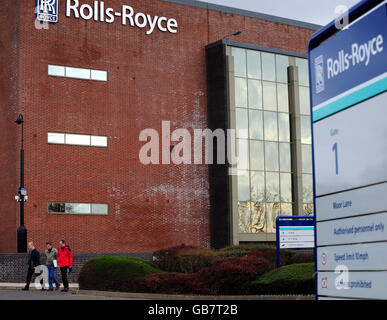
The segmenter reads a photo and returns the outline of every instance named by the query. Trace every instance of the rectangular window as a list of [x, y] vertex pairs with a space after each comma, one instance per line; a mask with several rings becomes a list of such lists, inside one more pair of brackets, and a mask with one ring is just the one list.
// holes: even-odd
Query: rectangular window
[[107, 137], [101, 136], [91, 136], [91, 146], [102, 147], [106, 147], [108, 146]]
[[91, 80], [100, 81], [107, 81], [107, 72], [105, 71], [95, 70], [91, 70]]
[[48, 144], [59, 144], [72, 145], [83, 146], [104, 147], [108, 147], [108, 138], [105, 136], [95, 136], [76, 134], [54, 133], [48, 133]]
[[51, 76], [55, 76], [64, 77], [65, 75], [65, 67], [61, 66], [49, 65], [48, 68], [48, 75]]
[[235, 76], [244, 77], [246, 77], [246, 52], [244, 49], [236, 48], [232, 48], [232, 55], [234, 58], [234, 66]]
[[90, 80], [91, 76], [90, 71], [90, 69], [76, 68], [70, 67], [66, 67], [66, 77], [73, 78]]
[[263, 80], [274, 81], [276, 81], [276, 72], [275, 59], [275, 55], [270, 53], [263, 52], [262, 55], [262, 76]]
[[236, 107], [247, 108], [248, 101], [247, 100], [247, 84], [246, 79], [242, 78], [235, 78], [235, 105]]
[[108, 82], [108, 78], [107, 71], [72, 67], [68, 66], [48, 65], [48, 75], [53, 76], [69, 78], [88, 80]]
[[263, 83], [262, 81], [263, 89], [263, 106], [265, 110], [273, 111], [277, 111], [277, 91], [276, 84], [273, 82], [268, 82], [264, 81]]
[[261, 56], [260, 52], [259, 52], [248, 50], [247, 53], [247, 61], [248, 77], [251, 78], [257, 79], [261, 79]]
[[79, 203], [72, 203], [52, 202], [48, 202], [48, 213], [53, 214], [61, 214], [84, 215], [108, 215], [108, 204], [101, 204]]
[[48, 133], [48, 143], [53, 144], [65, 144], [65, 134], [61, 133]]
[[90, 138], [90, 136], [88, 135], [67, 134], [66, 135], [65, 140], [67, 145], [72, 145], [89, 146], [91, 145]]

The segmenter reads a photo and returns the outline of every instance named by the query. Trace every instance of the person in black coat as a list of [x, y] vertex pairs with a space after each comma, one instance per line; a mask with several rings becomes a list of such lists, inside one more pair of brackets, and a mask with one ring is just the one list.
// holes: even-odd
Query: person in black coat
[[[37, 276], [39, 275], [37, 271], [34, 269], [39, 266], [40, 266], [40, 254], [38, 250], [35, 247], [33, 242], [29, 242], [28, 245], [29, 252], [28, 261], [28, 269], [26, 286], [21, 290], [26, 291], [28, 291], [30, 286], [31, 281], [34, 274]], [[42, 278], [40, 282], [42, 286], [42, 291], [45, 291], [43, 279]]]

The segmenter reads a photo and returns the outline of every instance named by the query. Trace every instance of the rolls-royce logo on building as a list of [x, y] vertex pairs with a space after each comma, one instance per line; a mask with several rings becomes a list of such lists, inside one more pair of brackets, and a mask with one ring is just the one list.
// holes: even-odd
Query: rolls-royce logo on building
[[58, 23], [58, 1], [60, 0], [37, 0], [36, 5], [36, 17], [38, 21], [54, 23]]
[[324, 59], [323, 55], [321, 55], [315, 59], [315, 76], [316, 90], [316, 94], [320, 94], [319, 93], [324, 91], [325, 89], [324, 70]]

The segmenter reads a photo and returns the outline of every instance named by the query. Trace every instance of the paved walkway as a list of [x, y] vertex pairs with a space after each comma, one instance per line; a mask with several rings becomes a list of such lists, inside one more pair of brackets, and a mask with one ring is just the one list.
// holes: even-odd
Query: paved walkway
[[65, 293], [58, 291], [51, 292], [33, 291], [29, 291], [27, 292], [19, 290], [0, 290], [0, 300], [20, 300], [24, 301], [29, 300], [85, 300], [128, 300], [121, 298], [115, 298], [109, 297], [80, 295], [71, 293]]

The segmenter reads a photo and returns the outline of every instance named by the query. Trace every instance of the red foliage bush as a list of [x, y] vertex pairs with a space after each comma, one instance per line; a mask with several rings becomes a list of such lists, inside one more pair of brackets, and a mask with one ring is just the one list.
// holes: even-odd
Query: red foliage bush
[[314, 253], [296, 253], [294, 257], [293, 262], [295, 264], [309, 263], [314, 262]]
[[164, 273], [162, 274], [155, 274], [149, 275], [144, 278], [144, 283], [146, 290], [150, 293], [173, 294], [184, 294], [188, 295], [193, 294], [211, 294], [207, 284], [199, 279], [196, 275], [191, 275], [180, 273]]
[[219, 254], [215, 250], [204, 248], [202, 249], [184, 250], [179, 252], [177, 255], [177, 263], [178, 261], [177, 269], [174, 271], [178, 272], [191, 274], [197, 272], [206, 267], [210, 266], [212, 261], [219, 258]]
[[257, 276], [261, 275], [269, 270], [269, 264], [267, 260], [251, 255], [247, 255], [243, 257], [234, 257], [223, 259], [218, 259], [212, 262], [211, 266], [201, 270], [194, 276], [198, 277], [196, 281], [207, 284], [211, 294], [216, 295], [239, 295], [248, 294], [249, 289], [251, 282], [257, 278]]
[[183, 251], [188, 250], [196, 249], [196, 247], [190, 246], [186, 246], [185, 244], [181, 244], [183, 245], [168, 248], [166, 249], [160, 250], [155, 252], [154, 255], [156, 259], [155, 263], [157, 267], [164, 271], [171, 272], [179, 272], [179, 267], [178, 254]]
[[155, 274], [149, 275], [144, 278], [145, 287], [149, 293], [175, 294], [182, 294], [187, 293], [187, 284], [189, 276], [185, 274], [173, 273], [162, 273], [160, 274]]
[[[268, 271], [275, 269], [277, 264], [277, 254], [276, 249], [269, 249], [267, 250], [253, 252], [246, 254], [249, 256], [254, 256], [258, 258], [266, 259], [269, 265]], [[281, 265], [285, 265], [292, 264], [294, 259], [294, 253], [289, 251], [284, 250], [280, 250], [280, 255]]]

